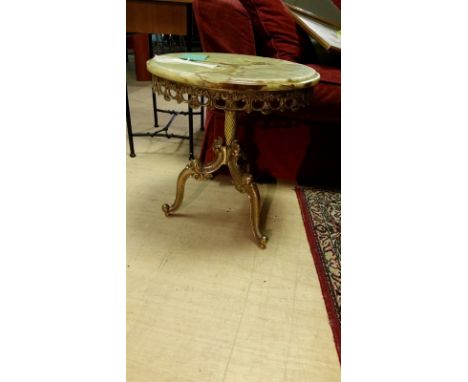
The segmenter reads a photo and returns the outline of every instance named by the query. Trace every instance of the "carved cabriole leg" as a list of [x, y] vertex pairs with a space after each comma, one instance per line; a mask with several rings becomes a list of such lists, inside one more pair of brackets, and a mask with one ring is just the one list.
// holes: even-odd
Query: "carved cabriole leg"
[[222, 139], [218, 138], [215, 142], [213, 148], [216, 154], [216, 158], [211, 162], [203, 166], [199, 160], [195, 159], [190, 161], [189, 163], [179, 175], [177, 182], [176, 198], [172, 205], [165, 204], [161, 207], [167, 217], [181, 206], [183, 200], [186, 181], [189, 177], [193, 177], [198, 180], [211, 179], [213, 173], [220, 169], [223, 165], [227, 165], [231, 174], [236, 189], [242, 193], [246, 193], [249, 198], [250, 206], [251, 228], [256, 241], [260, 248], [265, 249], [268, 240], [267, 236], [263, 235], [260, 230], [260, 197], [257, 185], [253, 181], [252, 177], [248, 172], [241, 170], [238, 161], [241, 153], [239, 145], [234, 139], [236, 130], [236, 116], [234, 111], [225, 111], [225, 131], [226, 146], [222, 146]]
[[187, 166], [182, 171], [179, 175], [177, 182], [176, 197], [174, 202], [170, 207], [167, 203], [162, 206], [162, 209], [166, 216], [168, 216], [179, 208], [183, 201], [185, 185], [188, 178], [193, 177], [198, 180], [210, 179], [212, 176], [211, 174], [218, 170], [223, 165], [227, 163], [227, 152], [226, 147], [221, 146], [222, 141], [219, 139], [214, 142], [213, 149], [216, 154], [216, 158], [211, 162], [203, 166], [198, 159], [191, 160]]
[[183, 200], [184, 195], [184, 191], [186, 182], [189, 177], [194, 175], [195, 173], [194, 169], [196, 160], [192, 160], [182, 171], [179, 175], [177, 181], [176, 197], [174, 203], [170, 206], [167, 204], [163, 204], [162, 209], [166, 216], [168, 216], [179, 208]]
[[250, 205], [251, 228], [258, 245], [260, 248], [265, 249], [268, 238], [262, 234], [259, 227], [260, 223], [260, 197], [257, 185], [253, 181], [252, 175], [241, 170], [238, 164], [238, 160], [241, 152], [239, 144], [233, 138], [235, 137], [236, 125], [235, 112], [230, 111], [226, 111], [225, 116], [225, 130], [226, 144], [228, 145], [227, 164], [233, 180], [235, 187], [239, 192], [248, 194]]

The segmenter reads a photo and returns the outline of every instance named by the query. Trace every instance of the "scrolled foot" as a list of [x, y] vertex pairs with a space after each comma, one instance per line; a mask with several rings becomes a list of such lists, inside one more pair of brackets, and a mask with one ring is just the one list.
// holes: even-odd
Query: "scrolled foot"
[[166, 217], [169, 217], [171, 213], [170, 208], [171, 207], [167, 204], [163, 204], [162, 207], [162, 209]]
[[266, 244], [268, 241], [268, 237], [264, 235], [263, 234], [260, 238], [256, 237], [258, 246], [262, 249], [266, 249]]

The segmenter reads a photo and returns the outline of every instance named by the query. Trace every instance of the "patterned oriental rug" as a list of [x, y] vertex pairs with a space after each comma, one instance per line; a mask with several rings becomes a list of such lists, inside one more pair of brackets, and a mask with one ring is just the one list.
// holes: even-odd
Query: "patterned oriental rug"
[[339, 358], [341, 359], [341, 196], [340, 192], [334, 192], [302, 187], [295, 187], [300, 206], [307, 236], [320, 283]]

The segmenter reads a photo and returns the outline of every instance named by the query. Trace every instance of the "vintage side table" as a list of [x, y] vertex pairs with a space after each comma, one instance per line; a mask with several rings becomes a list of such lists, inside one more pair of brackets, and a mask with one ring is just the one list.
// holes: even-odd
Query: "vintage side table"
[[265, 248], [268, 238], [261, 233], [259, 225], [260, 219], [260, 197], [258, 189], [250, 174], [239, 165], [241, 151], [238, 143], [235, 139], [236, 131], [236, 113], [258, 111], [266, 115], [273, 111], [296, 110], [308, 104], [313, 88], [319, 81], [320, 75], [311, 68], [304, 65], [271, 58], [223, 53], [198, 53], [193, 55], [185, 53], [173, 53], [155, 57], [147, 62], [147, 68], [153, 79], [153, 91], [163, 95], [167, 101], [173, 99], [180, 103], [184, 102], [193, 108], [201, 107], [203, 98], [203, 106], [225, 110], [224, 144], [220, 136], [213, 147], [216, 157], [211, 163], [203, 164], [197, 159], [191, 160], [178, 176], [175, 201], [171, 206], [164, 204], [162, 208], [167, 217], [179, 208], [183, 200], [185, 184], [189, 176], [198, 179], [209, 179], [215, 171], [227, 164], [237, 190], [248, 195], [250, 202], [251, 227], [256, 241], [260, 248]]

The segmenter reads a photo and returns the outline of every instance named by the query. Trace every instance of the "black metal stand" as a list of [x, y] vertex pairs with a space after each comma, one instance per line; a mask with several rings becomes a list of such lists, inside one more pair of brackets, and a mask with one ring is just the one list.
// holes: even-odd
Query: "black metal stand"
[[136, 155], [134, 149], [133, 135], [134, 136], [132, 129], [131, 118], [129, 106], [128, 94], [128, 90], [126, 87], [126, 111], [127, 129], [130, 151], [130, 157], [135, 157]]
[[[169, 120], [165, 126], [157, 130], [152, 132], [138, 133], [134, 133], [130, 134], [134, 137], [137, 136], [149, 136], [147, 137], [163, 136], [167, 138], [174, 138], [189, 139], [189, 160], [194, 159], [193, 127], [193, 115], [201, 114], [201, 119], [203, 122], [203, 116], [202, 112], [193, 112], [190, 107], [188, 112], [172, 110], [167, 110], [157, 109], [157, 111], [163, 113], [170, 114], [171, 116]], [[188, 136], [170, 133], [169, 132], [169, 128], [174, 120], [179, 115], [189, 117], [189, 134]]]
[[[188, 112], [184, 112], [180, 111], [159, 109], [157, 106], [157, 98], [152, 90], [152, 99], [154, 122], [154, 128], [159, 128], [158, 112], [163, 113], [170, 114], [171, 117], [165, 126], [153, 132], [137, 133], [133, 133], [131, 123], [128, 96], [128, 90], [127, 92], [127, 126], [130, 149], [130, 157], [134, 157], [136, 156], [133, 143], [133, 137], [138, 136], [147, 136], [151, 137], [160, 136], [164, 136], [167, 138], [180, 138], [189, 140], [189, 160], [194, 159], [193, 123], [193, 115], [200, 115], [201, 126], [199, 130], [204, 131], [204, 108], [202, 106], [199, 112], [193, 112], [192, 108], [188, 107]], [[189, 128], [189, 136], [175, 134], [171, 134], [168, 132], [169, 128], [174, 120], [178, 115], [188, 116]], [[187, 38], [186, 45], [188, 53], [192, 51], [192, 47], [193, 29], [194, 25], [193, 20], [193, 12], [190, 4], [187, 8]], [[154, 55], [152, 38], [152, 33], [149, 36], [149, 52], [151, 59]]]

